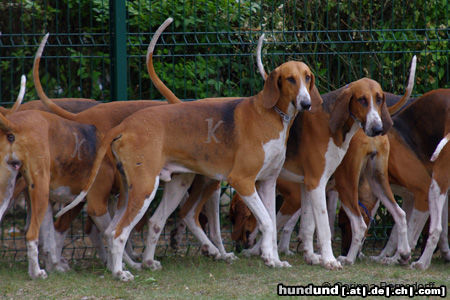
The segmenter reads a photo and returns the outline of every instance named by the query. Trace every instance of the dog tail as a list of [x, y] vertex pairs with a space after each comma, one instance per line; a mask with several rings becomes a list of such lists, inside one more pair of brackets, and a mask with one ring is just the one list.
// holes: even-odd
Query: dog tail
[[110, 148], [111, 143], [117, 138], [120, 138], [121, 125], [119, 125], [110, 130], [105, 136], [102, 140], [101, 144], [97, 152], [97, 154], [92, 167], [91, 172], [87, 181], [83, 189], [77, 197], [68, 205], [63, 208], [56, 214], [56, 218], [58, 218], [76, 206], [81, 202], [82, 202], [92, 186], [96, 178], [102, 163], [107, 152]]
[[75, 120], [76, 114], [67, 111], [57, 105], [52, 101], [48, 97], [45, 93], [42, 87], [39, 76], [39, 65], [45, 45], [49, 36], [49, 33], [47, 33], [42, 40], [38, 49], [34, 60], [33, 69], [33, 77], [35, 88], [40, 99], [43, 102], [45, 106], [56, 114], [64, 118], [71, 120]]
[[398, 112], [408, 100], [411, 95], [414, 86], [414, 82], [416, 67], [416, 61], [417, 59], [415, 55], [414, 55], [412, 59], [410, 71], [410, 74], [406, 91], [403, 97], [396, 103], [388, 108], [390, 115], [392, 115]]
[[[25, 75], [21, 75], [21, 85], [18, 97], [17, 98], [15, 103], [11, 109], [5, 112], [5, 115], [12, 113], [18, 110], [19, 107], [24, 97], [25, 91], [26, 79]], [[16, 129], [15, 125], [11, 122], [1, 113], [0, 114], [0, 130], [2, 130], [6, 132], [14, 132]]]
[[172, 18], [168, 18], [157, 30], [154, 35], [148, 47], [146, 57], [146, 61], [148, 73], [153, 83], [158, 90], [167, 100], [171, 104], [178, 103], [182, 102], [160, 79], [157, 75], [154, 68], [153, 63], [153, 54], [157, 41], [164, 30], [171, 24], [173, 20]]
[[450, 139], [450, 133], [448, 133], [439, 143], [436, 148], [436, 149], [430, 159], [431, 162], [434, 162], [438, 157], [440, 153], [445, 146], [449, 141]]
[[260, 73], [264, 81], [268, 76], [266, 72], [265, 73], [264, 67], [262, 63], [261, 53], [262, 49], [262, 45], [264, 41], [265, 35], [266, 34], [262, 34], [258, 41], [256, 53], [257, 66]]
[[25, 94], [26, 82], [26, 77], [27, 76], [23, 75], [21, 77], [21, 84], [19, 94], [13, 106], [8, 112], [9, 113], [7, 114], [16, 112], [19, 108], [23, 100]]

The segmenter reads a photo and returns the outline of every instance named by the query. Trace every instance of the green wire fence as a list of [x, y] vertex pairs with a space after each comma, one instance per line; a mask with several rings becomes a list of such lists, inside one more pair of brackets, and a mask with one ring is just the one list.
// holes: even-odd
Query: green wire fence
[[[449, 9], [447, 0], [397, 0], [383, 1], [363, 0], [327, 1], [312, 0], [308, 1], [184, 0], [136, 0], [132, 1], [106, 0], [16, 0], [0, 2], [0, 105], [11, 105], [17, 96], [21, 73], [28, 77], [26, 101], [37, 99], [32, 81], [31, 70], [35, 52], [41, 39], [47, 31], [51, 34], [41, 62], [40, 76], [45, 90], [52, 98], [80, 97], [106, 101], [134, 99], [163, 99], [153, 86], [147, 74], [145, 63], [146, 50], [156, 28], [168, 17], [173, 17], [174, 21], [163, 34], [156, 48], [154, 63], [158, 75], [176, 95], [185, 100], [218, 96], [247, 96], [257, 93], [264, 83], [256, 69], [255, 57], [256, 43], [261, 34], [265, 33], [266, 39], [263, 49], [263, 63], [268, 72], [286, 60], [302, 60], [310, 66], [316, 76], [316, 83], [321, 93], [330, 91], [362, 77], [371, 77], [379, 82], [385, 91], [403, 95], [412, 55], [419, 56], [413, 95], [419, 95], [432, 89], [449, 87]], [[23, 232], [25, 213], [22, 209], [15, 209], [5, 217], [0, 228], [0, 257], [24, 251]], [[376, 231], [371, 234], [378, 247], [385, 241], [393, 221], [381, 210]], [[89, 247], [85, 242], [80, 223], [74, 227], [68, 246], [74, 251], [86, 251]], [[191, 236], [185, 246], [196, 245]]]

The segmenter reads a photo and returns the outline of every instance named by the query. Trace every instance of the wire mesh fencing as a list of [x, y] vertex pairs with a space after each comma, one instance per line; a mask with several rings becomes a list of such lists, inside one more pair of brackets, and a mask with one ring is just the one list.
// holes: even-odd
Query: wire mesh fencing
[[[371, 77], [379, 82], [385, 91], [403, 95], [412, 56], [418, 55], [418, 63], [414, 94], [419, 95], [433, 88], [449, 88], [449, 36], [448, 1], [436, 0], [397, 1], [350, 0], [338, 1], [293, 1], [163, 0], [112, 1], [106, 0], [54, 0], [38, 1], [21, 0], [0, 2], [0, 79], [0, 105], [10, 105], [16, 99], [21, 73], [28, 77], [26, 101], [37, 98], [31, 78], [33, 58], [41, 38], [47, 31], [51, 34], [41, 62], [40, 76], [45, 90], [50, 97], [80, 97], [106, 101], [133, 99], [163, 99], [150, 81], [145, 64], [146, 49], [156, 29], [168, 16], [175, 20], [163, 34], [156, 47], [154, 61], [157, 74], [177, 96], [185, 100], [218, 96], [248, 96], [257, 93], [264, 85], [256, 69], [255, 56], [257, 39], [265, 32], [266, 38], [263, 48], [263, 62], [267, 72], [288, 59], [302, 60], [308, 64], [316, 76], [316, 83], [320, 92], [325, 93], [362, 77]], [[26, 248], [23, 241], [26, 211], [16, 207], [3, 220], [0, 229], [0, 257], [22, 258]], [[94, 255], [91, 246], [82, 230], [85, 220], [84, 214], [75, 224], [66, 243], [65, 254], [75, 258]], [[386, 239], [392, 225], [392, 221], [383, 208], [376, 219], [375, 231], [370, 232], [368, 240], [373, 240], [373, 247], [379, 247]], [[224, 240], [230, 245], [230, 227], [226, 217], [228, 209], [224, 199], [223, 208]], [[168, 249], [168, 231], [176, 220], [172, 218], [162, 237], [161, 249]], [[192, 236], [186, 235], [184, 249], [198, 249]], [[143, 247], [144, 233], [138, 233], [134, 239], [136, 248]]]

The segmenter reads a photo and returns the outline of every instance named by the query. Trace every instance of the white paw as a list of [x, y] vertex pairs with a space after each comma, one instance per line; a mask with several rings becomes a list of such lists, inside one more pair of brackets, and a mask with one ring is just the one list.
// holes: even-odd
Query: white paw
[[39, 269], [32, 272], [29, 272], [29, 274], [32, 279], [36, 279], [40, 278], [41, 279], [45, 279], [47, 278], [47, 274], [45, 270], [41, 269]]
[[156, 260], [147, 260], [142, 263], [142, 267], [152, 269], [150, 270], [154, 270], [153, 271], [162, 269], [162, 267], [160, 262]]
[[264, 256], [266, 255], [263, 255], [261, 256], [265, 264], [270, 267], [276, 267], [275, 259], [270, 255]]
[[134, 280], [134, 276], [128, 271], [122, 271], [124, 270], [120, 271], [119, 271], [114, 274], [114, 277], [120, 280], [121, 281], [126, 282]]
[[340, 262], [335, 259], [333, 259], [326, 261], [322, 261], [321, 264], [323, 267], [329, 270], [337, 270], [342, 269], [342, 266]]
[[306, 263], [312, 265], [320, 264], [320, 255], [313, 253], [304, 253], [304, 258]]
[[220, 253], [217, 248], [213, 247], [215, 248], [210, 249], [210, 247], [206, 244], [205, 244], [201, 246], [201, 251], [202, 255], [215, 258], [216, 259], [220, 259]]
[[226, 260], [225, 261], [230, 263], [231, 262], [236, 260], [239, 258], [232, 252], [228, 253], [226, 253], [219, 256], [218, 259], [222, 260]]
[[343, 265], [353, 265], [354, 261], [353, 261], [349, 258], [346, 256], [340, 256], [336, 259]]
[[292, 267], [289, 262], [285, 261], [284, 261], [279, 260], [275, 261], [275, 267], [282, 268], [287, 268]]
[[400, 256], [397, 254], [393, 255], [395, 256], [389, 257], [384, 257], [377, 261], [380, 263], [386, 265], [391, 265], [398, 264], [400, 259]]
[[420, 261], [413, 262], [411, 265], [411, 269], [425, 270], [430, 266], [423, 263], [419, 260]]
[[59, 263], [55, 265], [54, 270], [58, 272], [66, 272], [70, 270], [70, 266], [67, 263], [63, 262], [60, 261]]

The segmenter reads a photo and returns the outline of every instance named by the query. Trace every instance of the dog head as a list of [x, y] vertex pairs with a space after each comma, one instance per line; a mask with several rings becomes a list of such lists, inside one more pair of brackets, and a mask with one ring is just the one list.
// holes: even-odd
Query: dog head
[[367, 78], [364, 78], [357, 81], [350, 83], [341, 93], [337, 98], [334, 108], [331, 114], [330, 123], [330, 128], [333, 133], [339, 128], [343, 126], [347, 121], [351, 117], [360, 124], [366, 134], [371, 137], [384, 134], [392, 127], [393, 123], [387, 108], [385, 101], [385, 95], [378, 82]]
[[267, 78], [262, 93], [262, 105], [266, 108], [271, 108], [275, 106], [289, 110], [291, 107], [297, 111], [306, 110], [322, 105], [322, 100], [315, 86], [315, 77], [307, 65], [301, 62], [290, 61], [281, 65], [271, 72]]
[[232, 200], [230, 208], [230, 214], [229, 214], [231, 221], [233, 230], [231, 236], [232, 240], [236, 242], [236, 248], [239, 248], [241, 245], [245, 248], [252, 247], [255, 241], [250, 239], [250, 234], [256, 229], [257, 223], [255, 218], [242, 199], [236, 193]]
[[12, 122], [1, 114], [0, 115], [0, 187], [0, 220], [2, 219], [12, 200], [15, 184], [15, 179], [22, 165], [22, 162], [17, 153], [17, 139], [16, 135], [19, 133], [20, 129]]

